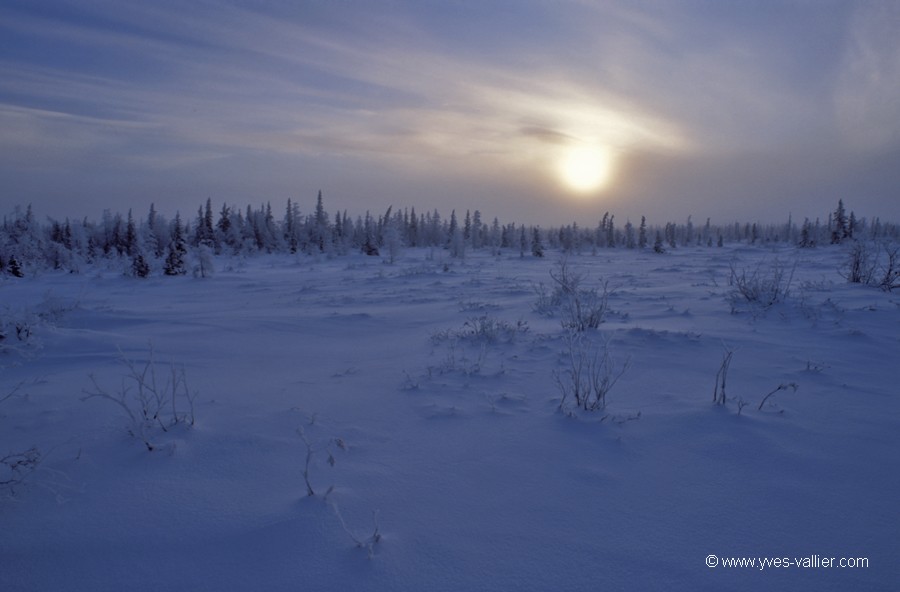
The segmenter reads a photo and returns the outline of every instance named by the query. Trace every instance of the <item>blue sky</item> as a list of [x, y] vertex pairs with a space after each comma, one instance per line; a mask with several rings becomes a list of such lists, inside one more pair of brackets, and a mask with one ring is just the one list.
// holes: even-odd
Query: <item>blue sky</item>
[[[0, 7], [0, 185], [4, 212], [28, 203], [50, 216], [99, 216], [103, 209], [145, 211], [152, 201], [163, 213], [192, 212], [207, 198], [240, 206], [293, 199], [311, 209], [320, 188], [330, 210], [382, 211], [388, 206], [448, 210], [480, 209], [485, 216], [528, 223], [595, 223], [607, 209], [622, 221], [646, 215], [651, 222], [712, 217], [714, 221], [769, 221], [825, 215], [841, 197], [858, 215], [900, 220], [900, 5], [893, 1], [636, 1], [522, 0], [474, 1], [349, 0], [208, 2], [32, 1], [6, 0]], [[565, 166], [574, 150], [586, 150], [607, 173], [597, 187], [575, 188]]]

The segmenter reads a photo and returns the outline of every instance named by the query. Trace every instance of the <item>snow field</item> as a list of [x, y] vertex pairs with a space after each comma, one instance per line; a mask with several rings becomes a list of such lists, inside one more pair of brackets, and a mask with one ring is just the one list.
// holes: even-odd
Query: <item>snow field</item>
[[[217, 260], [213, 278], [125, 278], [116, 270], [4, 280], [0, 288], [5, 319], [27, 319], [33, 334], [26, 342], [0, 342], [0, 396], [22, 386], [0, 405], [0, 453], [38, 446], [45, 456], [39, 467], [0, 504], [0, 589], [7, 590], [512, 590], [756, 590], [760, 589], [891, 590], [900, 579], [897, 501], [900, 496], [900, 405], [897, 398], [900, 304], [895, 295], [844, 282], [835, 271], [846, 254], [838, 247], [807, 250], [731, 247], [720, 249], [678, 249], [664, 255], [625, 249], [569, 256], [568, 263], [590, 288], [609, 280], [609, 312], [599, 329], [584, 332], [591, 344], [607, 343], [612, 360], [629, 365], [601, 411], [560, 413], [558, 377], [565, 379], [565, 335], [559, 310], [545, 315], [534, 310], [540, 282], [549, 290], [560, 253], [540, 259], [472, 253], [463, 262], [434, 250], [408, 250], [394, 266], [364, 255], [330, 260], [282, 256]], [[159, 374], [181, 366], [196, 397], [196, 425], [155, 431], [153, 453], [127, 434], [125, 414], [105, 400], [82, 400], [93, 378], [112, 393], [122, 388], [123, 357], [145, 363], [151, 347]], [[729, 302], [731, 268], [769, 270], [777, 259], [794, 271], [787, 299], [768, 308]], [[707, 555], [760, 557], [805, 556], [867, 557], [868, 569], [708, 568]], [[712, 404], [715, 378], [726, 349], [733, 351], [724, 407]], [[316, 496], [307, 496], [303, 473], [308, 448], [298, 429], [312, 446], [308, 473]], [[759, 411], [760, 400], [782, 383], [800, 387], [776, 392]]]

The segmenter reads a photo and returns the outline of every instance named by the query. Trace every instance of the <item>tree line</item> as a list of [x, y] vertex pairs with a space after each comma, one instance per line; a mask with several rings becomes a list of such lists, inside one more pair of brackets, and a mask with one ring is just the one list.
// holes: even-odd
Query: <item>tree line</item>
[[806, 219], [798, 225], [790, 216], [783, 224], [737, 223], [713, 225], [709, 218], [697, 225], [690, 216], [684, 222], [650, 226], [643, 215], [637, 225], [628, 220], [620, 226], [613, 215], [605, 213], [594, 226], [582, 226], [577, 223], [544, 229], [539, 226], [485, 220], [479, 209], [459, 215], [454, 209], [447, 218], [435, 210], [418, 214], [414, 208], [400, 210], [389, 207], [384, 213], [350, 216], [346, 210], [328, 214], [320, 190], [313, 208], [305, 214], [296, 201], [290, 199], [278, 215], [269, 203], [241, 208], [223, 204], [215, 210], [210, 198], [198, 208], [196, 215], [186, 220], [179, 212], [169, 221], [152, 204], [144, 217], [105, 211], [100, 220], [36, 220], [30, 205], [4, 217], [0, 232], [0, 273], [21, 277], [27, 268], [77, 271], [101, 260], [126, 260], [128, 273], [142, 278], [152, 274], [183, 275], [192, 269], [202, 275], [213, 254], [248, 255], [260, 253], [299, 253], [338, 256], [355, 252], [384, 257], [392, 262], [403, 248], [425, 247], [446, 249], [452, 257], [463, 258], [469, 250], [514, 253], [542, 257], [546, 248], [574, 252], [619, 248], [664, 251], [689, 246], [720, 247], [727, 243], [790, 243], [803, 248], [858, 239], [898, 238], [898, 225], [859, 217], [845, 209], [842, 199], [824, 221]]

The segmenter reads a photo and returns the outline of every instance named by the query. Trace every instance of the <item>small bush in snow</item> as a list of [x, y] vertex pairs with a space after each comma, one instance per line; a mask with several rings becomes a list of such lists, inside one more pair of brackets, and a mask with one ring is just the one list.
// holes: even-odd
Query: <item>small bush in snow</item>
[[35, 350], [40, 349], [41, 345], [39, 335], [42, 329], [59, 321], [63, 316], [79, 307], [79, 302], [55, 297], [49, 291], [44, 299], [32, 305], [16, 309], [9, 307], [3, 307], [0, 311], [0, 354], [9, 353], [16, 353], [23, 356], [27, 356]]
[[[480, 374], [485, 365], [487, 357], [487, 344], [484, 342], [480, 343], [474, 351], [470, 348], [465, 348], [457, 349], [459, 340], [454, 338], [449, 341], [446, 356], [438, 366], [429, 366], [427, 369], [429, 378], [435, 371], [439, 374], [460, 373], [466, 376], [472, 376]], [[463, 351], [465, 349], [469, 349], [469, 352]]]
[[436, 343], [449, 340], [454, 341], [462, 340], [477, 343], [495, 343], [500, 342], [509, 343], [513, 341], [518, 334], [528, 332], [528, 323], [520, 319], [515, 324], [486, 315], [476, 317], [472, 317], [465, 321], [461, 328], [440, 331], [432, 334], [432, 341]]
[[44, 321], [43, 316], [30, 310], [17, 310], [6, 309], [0, 312], [0, 354], [13, 353], [27, 357], [34, 350], [40, 348], [40, 341], [37, 335], [37, 329]]
[[[40, 450], [34, 446], [20, 452], [11, 452], [0, 458], [0, 491], [5, 490], [14, 496], [16, 486], [20, 485], [27, 477], [37, 469], [42, 460], [43, 456]], [[13, 397], [23, 384], [19, 384], [0, 398], [1, 403]]]
[[565, 369], [554, 373], [561, 396], [558, 408], [565, 413], [573, 399], [576, 407], [588, 411], [602, 410], [606, 408], [608, 394], [629, 367], [629, 360], [618, 366], [610, 356], [608, 342], [596, 346], [583, 334], [576, 332], [567, 332], [565, 338], [566, 347], [563, 353]]
[[850, 252], [844, 265], [839, 272], [848, 282], [876, 286], [886, 291], [891, 291], [900, 288], [900, 246], [886, 243], [869, 243], [857, 241], [850, 247]]
[[777, 303], [785, 301], [789, 296], [796, 264], [789, 269], [777, 260], [765, 269], [762, 264], [750, 269], [745, 268], [738, 270], [733, 263], [730, 267], [729, 284], [732, 289], [728, 292], [727, 297], [733, 313], [737, 312], [742, 305], [766, 309]]
[[534, 288], [538, 298], [534, 306], [536, 312], [547, 315], [554, 314], [559, 308], [563, 317], [561, 321], [564, 328], [578, 332], [597, 328], [604, 322], [609, 310], [608, 301], [613, 292], [609, 287], [608, 282], [603, 282], [599, 288], [583, 288], [584, 274], [572, 271], [565, 259], [564, 259], [557, 263], [556, 268], [549, 273], [554, 283], [552, 291], [548, 292], [544, 284], [539, 284]]
[[603, 323], [609, 311], [608, 300], [611, 293], [606, 282], [600, 290], [593, 288], [578, 291], [569, 298], [565, 304], [563, 311], [564, 316], [562, 323], [564, 328], [576, 331], [584, 331], [588, 329], [596, 329]]
[[99, 399], [108, 401], [119, 407], [128, 419], [128, 433], [141, 441], [149, 451], [155, 450], [154, 435], [157, 430], [167, 432], [178, 424], [193, 426], [195, 421], [194, 404], [196, 394], [189, 389], [184, 369], [172, 365], [164, 379], [158, 377], [152, 349], [148, 358], [143, 364], [132, 361], [123, 356], [121, 361], [126, 366], [127, 370], [118, 389], [110, 390], [101, 387], [94, 376], [90, 376], [93, 386], [92, 390], [85, 390], [81, 400]]
[[558, 298], [556, 291], [548, 291], [547, 287], [542, 281], [532, 287], [537, 298], [533, 306], [533, 310], [539, 314], [546, 316], [552, 316], [561, 304]]
[[14, 347], [13, 343], [23, 344], [27, 344], [33, 336], [33, 323], [25, 318], [14, 319], [5, 316], [0, 322], [0, 351]]
[[37, 469], [43, 458], [41, 451], [36, 447], [32, 447], [24, 451], [11, 453], [0, 458], [0, 490], [7, 490], [14, 495], [16, 486], [20, 485], [27, 477]]

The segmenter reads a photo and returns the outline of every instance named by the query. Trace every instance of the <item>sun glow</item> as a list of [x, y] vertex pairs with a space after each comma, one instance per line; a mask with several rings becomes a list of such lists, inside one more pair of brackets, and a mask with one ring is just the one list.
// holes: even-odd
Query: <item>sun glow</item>
[[580, 193], [589, 193], [604, 188], [610, 181], [611, 177], [613, 156], [607, 147], [593, 145], [591, 146], [578, 146], [571, 148], [562, 155], [558, 167], [561, 178], [570, 189]]

